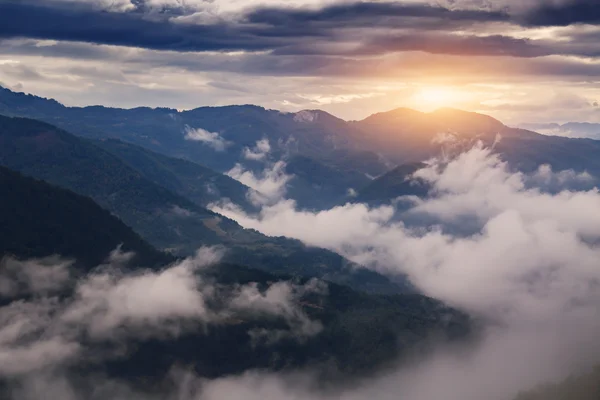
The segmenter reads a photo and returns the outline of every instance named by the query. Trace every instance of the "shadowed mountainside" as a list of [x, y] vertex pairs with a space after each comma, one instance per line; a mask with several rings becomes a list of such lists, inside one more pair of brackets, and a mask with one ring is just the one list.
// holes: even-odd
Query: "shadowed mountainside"
[[10, 255], [20, 258], [42, 257], [57, 255], [75, 259], [84, 267], [92, 267], [102, 263], [110, 252], [121, 245], [122, 250], [136, 252], [133, 263], [144, 266], [154, 266], [167, 263], [175, 259], [171, 256], [157, 251], [121, 221], [99, 206], [91, 199], [20, 174], [0, 166], [0, 184], [2, 191], [0, 198], [0, 255]]
[[388, 278], [352, 263], [337, 254], [327, 250], [306, 246], [299, 241], [285, 238], [271, 238], [253, 230], [244, 229], [235, 222], [199, 206], [193, 202], [149, 180], [119, 158], [85, 139], [77, 137], [45, 123], [29, 119], [0, 117], [0, 164], [34, 177], [92, 198], [101, 206], [117, 216], [149, 242], [159, 249], [181, 256], [190, 255], [199, 247], [209, 245], [223, 245], [229, 248], [227, 261], [280, 273], [297, 276], [315, 276], [363, 290], [385, 293], [396, 293], [408, 289], [405, 282], [393, 283]]

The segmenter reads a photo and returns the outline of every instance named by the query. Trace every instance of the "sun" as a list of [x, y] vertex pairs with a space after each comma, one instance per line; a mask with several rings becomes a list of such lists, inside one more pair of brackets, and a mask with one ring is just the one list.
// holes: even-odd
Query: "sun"
[[462, 101], [464, 97], [461, 92], [455, 89], [447, 87], [425, 87], [420, 89], [412, 96], [411, 100], [415, 107], [425, 110], [432, 110], [445, 107], [451, 107], [455, 106]]

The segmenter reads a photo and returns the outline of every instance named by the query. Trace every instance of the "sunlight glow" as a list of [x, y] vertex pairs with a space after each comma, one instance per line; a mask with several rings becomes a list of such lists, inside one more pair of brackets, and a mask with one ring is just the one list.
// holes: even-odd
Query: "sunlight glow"
[[417, 108], [428, 110], [431, 110], [443, 107], [454, 107], [465, 100], [465, 95], [456, 89], [444, 87], [426, 87], [419, 90], [413, 95], [411, 100]]

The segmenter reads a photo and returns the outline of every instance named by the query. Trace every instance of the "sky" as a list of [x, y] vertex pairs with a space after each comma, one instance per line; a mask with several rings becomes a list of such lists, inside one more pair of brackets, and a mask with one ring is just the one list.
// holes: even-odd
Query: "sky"
[[0, 86], [56, 99], [67, 105], [99, 104], [117, 107], [158, 106], [185, 109], [208, 105], [251, 104], [287, 111], [322, 109], [347, 120], [361, 119], [373, 113], [406, 106], [428, 112], [441, 107], [453, 107], [490, 114], [508, 124], [580, 121], [600, 122], [600, 7], [595, 0], [441, 0], [367, 1], [321, 0], [0, 0]]

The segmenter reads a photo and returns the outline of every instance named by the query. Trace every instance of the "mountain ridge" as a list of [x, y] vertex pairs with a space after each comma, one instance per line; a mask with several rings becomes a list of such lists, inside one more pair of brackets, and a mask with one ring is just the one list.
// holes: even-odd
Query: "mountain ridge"
[[477, 112], [450, 107], [441, 107], [429, 112], [425, 112], [408, 107], [398, 107], [385, 111], [379, 111], [359, 120], [341, 118], [330, 112], [320, 109], [300, 109], [296, 111], [286, 111], [275, 109], [249, 103], [229, 104], [217, 106], [206, 105], [185, 109], [181, 109], [170, 107], [153, 107], [147, 106], [125, 107], [116, 107], [99, 104], [93, 104], [81, 106], [69, 106], [53, 98], [40, 96], [33, 93], [15, 91], [0, 85], [0, 91], [10, 92], [12, 94], [32, 100], [39, 100], [51, 102], [63, 108], [75, 110], [80, 109], [101, 109], [127, 111], [138, 111], [142, 110], [159, 111], [166, 111], [178, 113], [187, 113], [211, 109], [257, 109], [269, 112], [275, 112], [284, 115], [295, 115], [305, 112], [318, 113], [339, 121], [350, 122], [360, 122], [379, 115], [400, 112], [404, 111], [416, 115], [435, 115], [441, 112], [450, 111], [475, 114], [488, 117], [499, 122], [499, 120], [491, 116]]
[[78, 137], [44, 122], [23, 118], [0, 117], [0, 164], [23, 173], [92, 198], [101, 206], [116, 215], [145, 239], [159, 249], [181, 256], [191, 255], [198, 247], [210, 245], [224, 245], [231, 249], [226, 254], [226, 261], [279, 273], [297, 276], [316, 276], [364, 290], [387, 293], [403, 292], [408, 289], [406, 282], [395, 283], [381, 275], [350, 262], [338, 254], [324, 249], [310, 247], [297, 240], [265, 236], [257, 231], [244, 229], [236, 222], [213, 212], [153, 182], [113, 154], [95, 145], [88, 139]]
[[3, 228], [0, 232], [0, 256], [11, 256], [24, 259], [34, 257], [60, 256], [74, 259], [85, 268], [91, 268], [102, 263], [109, 254], [119, 246], [124, 251], [131, 251], [135, 253], [133, 263], [144, 267], [161, 266], [174, 260], [174, 258], [155, 249], [119, 219], [98, 205], [90, 198], [30, 177], [4, 167], [0, 165], [0, 184], [4, 191], [0, 199], [0, 221]]
[[[290, 181], [299, 209], [324, 210], [365, 185], [364, 179], [383, 175], [399, 165], [423, 161], [444, 154], [455, 154], [480, 142], [485, 146], [494, 146], [495, 151], [516, 170], [529, 173], [546, 163], [555, 170], [572, 169], [600, 177], [600, 141], [582, 142], [578, 140], [543, 135], [529, 130], [509, 127], [488, 115], [447, 108], [428, 113], [402, 108], [376, 114], [363, 120], [347, 122], [324, 112], [327, 118], [312, 118], [310, 110], [305, 110], [300, 122], [295, 120], [299, 113], [285, 113], [256, 106], [203, 107], [181, 112], [166, 108], [104, 109], [65, 108], [54, 102], [47, 108], [37, 103], [44, 100], [33, 96], [17, 95], [4, 88], [0, 93], [0, 113], [40, 119], [87, 139], [118, 139], [170, 157], [185, 159], [225, 174], [238, 165], [255, 174], [261, 174], [276, 161], [288, 162], [298, 156], [310, 161], [292, 165], [296, 178]], [[264, 140], [270, 145], [260, 161], [247, 158], [248, 151]], [[198, 129], [201, 134], [198, 140], [190, 140], [186, 133], [188, 129]], [[317, 179], [318, 171], [328, 176], [340, 178]], [[36, 107], [29, 106], [31, 101], [36, 102]]]

